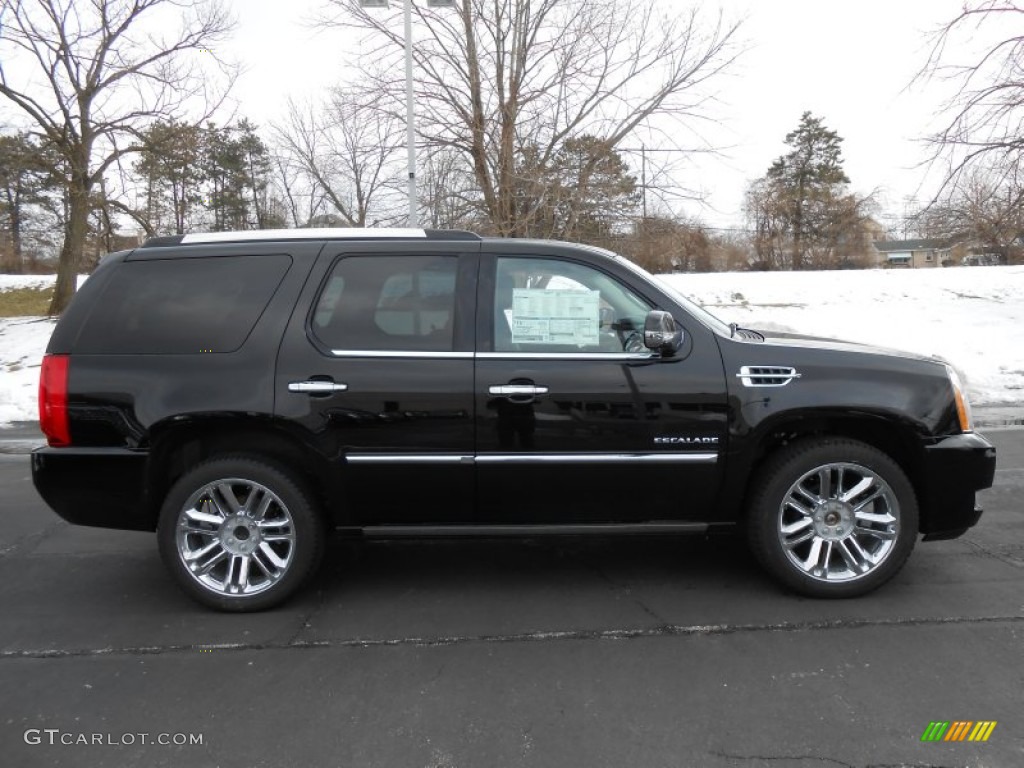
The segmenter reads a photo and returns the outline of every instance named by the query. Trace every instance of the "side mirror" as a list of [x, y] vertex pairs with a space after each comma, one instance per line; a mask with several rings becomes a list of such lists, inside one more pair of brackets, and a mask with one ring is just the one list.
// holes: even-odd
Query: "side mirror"
[[644, 344], [647, 348], [657, 351], [666, 356], [670, 356], [676, 353], [683, 344], [683, 329], [677, 326], [673, 316], [669, 312], [658, 310], [651, 310], [645, 318], [644, 331]]

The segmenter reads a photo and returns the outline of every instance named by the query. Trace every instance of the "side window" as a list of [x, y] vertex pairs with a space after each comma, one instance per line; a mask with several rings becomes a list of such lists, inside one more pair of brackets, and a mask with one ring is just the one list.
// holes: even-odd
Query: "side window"
[[579, 353], [630, 353], [644, 350], [642, 335], [644, 319], [651, 306], [616, 280], [597, 270], [577, 263], [552, 259], [498, 258], [494, 302], [494, 350], [498, 352]]
[[457, 258], [446, 256], [351, 256], [337, 260], [313, 311], [312, 332], [319, 341], [334, 350], [381, 351], [451, 351], [453, 346], [455, 294]]
[[262, 314], [291, 264], [291, 256], [269, 255], [127, 261], [117, 267], [84, 327], [75, 351], [96, 354], [182, 354], [206, 352], [232, 352], [241, 346]]

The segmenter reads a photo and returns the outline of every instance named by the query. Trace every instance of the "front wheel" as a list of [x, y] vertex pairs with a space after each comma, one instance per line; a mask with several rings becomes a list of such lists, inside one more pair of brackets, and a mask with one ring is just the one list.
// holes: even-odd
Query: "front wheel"
[[325, 533], [309, 497], [300, 482], [282, 467], [249, 457], [219, 457], [198, 465], [175, 482], [164, 502], [159, 519], [158, 540], [161, 556], [176, 581], [191, 596], [208, 607], [229, 611], [259, 611], [279, 604], [297, 589], [320, 562]]
[[914, 491], [904, 472], [889, 456], [868, 445], [849, 439], [825, 438], [795, 442], [770, 457], [760, 469], [752, 485], [747, 518], [748, 541], [756, 558], [773, 575], [796, 592], [813, 597], [854, 597], [868, 593], [891, 579], [903, 566], [915, 544], [918, 527], [918, 510]]

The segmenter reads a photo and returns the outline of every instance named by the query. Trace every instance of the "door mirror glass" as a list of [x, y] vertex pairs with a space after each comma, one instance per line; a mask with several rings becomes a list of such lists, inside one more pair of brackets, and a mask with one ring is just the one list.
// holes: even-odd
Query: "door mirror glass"
[[667, 356], [675, 354], [681, 346], [683, 341], [683, 329], [677, 326], [673, 316], [669, 312], [658, 310], [651, 310], [646, 317], [644, 327], [644, 345], [648, 348]]

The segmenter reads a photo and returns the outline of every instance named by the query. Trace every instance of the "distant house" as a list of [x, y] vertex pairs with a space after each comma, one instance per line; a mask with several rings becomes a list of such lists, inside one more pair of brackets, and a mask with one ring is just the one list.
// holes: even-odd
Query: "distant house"
[[888, 241], [884, 240], [875, 241], [873, 245], [878, 254], [878, 267], [924, 268], [944, 266], [954, 263], [954, 250], [958, 248], [958, 243], [947, 238], [931, 238], [927, 239], [893, 240]]

